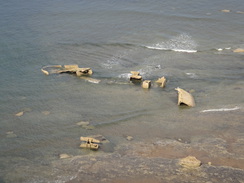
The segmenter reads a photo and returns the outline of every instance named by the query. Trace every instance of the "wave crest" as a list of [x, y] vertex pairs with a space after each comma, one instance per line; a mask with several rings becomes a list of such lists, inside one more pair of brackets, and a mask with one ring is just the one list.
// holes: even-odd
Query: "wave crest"
[[197, 52], [196, 47], [197, 47], [197, 43], [192, 39], [192, 37], [186, 34], [182, 34], [178, 36], [173, 38], [170, 40], [165, 42], [157, 43], [153, 45], [149, 46], [146, 46], [147, 48], [152, 49], [165, 50], [169, 50], [179, 52], [193, 53]]

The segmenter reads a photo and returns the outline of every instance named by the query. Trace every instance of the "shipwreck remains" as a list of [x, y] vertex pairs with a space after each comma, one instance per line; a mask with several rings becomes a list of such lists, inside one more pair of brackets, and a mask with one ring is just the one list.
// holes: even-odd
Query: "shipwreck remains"
[[142, 87], [142, 88], [147, 89], [149, 89], [151, 86], [151, 80], [145, 80], [144, 82], [143, 80]]
[[160, 87], [163, 88], [165, 87], [166, 82], [166, 78], [164, 77], [159, 78], [156, 82], [158, 84], [159, 84]]
[[178, 105], [184, 104], [188, 106], [193, 107], [195, 106], [195, 102], [193, 96], [191, 94], [184, 90], [178, 87], [179, 88], [174, 89], [177, 91], [178, 91]]
[[98, 150], [99, 146], [99, 143], [101, 143], [101, 141], [91, 137], [80, 137], [80, 139], [82, 142], [80, 145], [81, 148], [88, 148], [94, 150]]
[[130, 81], [141, 81], [142, 79], [142, 77], [139, 72], [135, 71], [131, 71], [132, 76], [131, 74], [130, 79]]
[[63, 65], [65, 66], [59, 65], [49, 65], [51, 66], [46, 66], [42, 67], [41, 71], [46, 75], [53, 74], [60, 74], [65, 73], [76, 74], [79, 78], [79, 76], [83, 76], [92, 75], [93, 71], [92, 72], [91, 68], [79, 68], [79, 66], [77, 65]]

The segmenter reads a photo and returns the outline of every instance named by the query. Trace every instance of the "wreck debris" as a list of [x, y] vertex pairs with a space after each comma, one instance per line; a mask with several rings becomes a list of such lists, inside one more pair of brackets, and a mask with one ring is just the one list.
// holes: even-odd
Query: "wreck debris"
[[[57, 68], [62, 68], [62, 66], [60, 65], [50, 65], [42, 67], [41, 71], [46, 75], [49, 75], [51, 73], [56, 73], [57, 69]], [[46, 70], [49, 69], [52, 68], [52, 70], [50, 71]], [[56, 69], [54, 69], [55, 67]]]
[[[91, 68], [79, 68], [79, 66], [77, 65], [63, 65], [65, 66], [59, 65], [48, 65], [50, 66], [46, 66], [42, 67], [41, 71], [46, 75], [49, 75], [51, 73], [61, 74], [62, 73], [67, 73], [76, 74], [78, 76], [88, 75], [92, 75], [93, 72], [92, 72]], [[48, 71], [49, 70], [51, 71]]]
[[80, 137], [80, 140], [83, 141], [80, 145], [81, 148], [87, 148], [95, 150], [97, 150], [99, 147], [98, 143], [100, 143], [100, 140], [94, 139], [96, 138], [88, 137]]
[[151, 80], [145, 80], [144, 82], [143, 80], [142, 87], [142, 88], [147, 89], [149, 89], [151, 86]]
[[43, 69], [40, 70], [46, 75], [49, 75], [49, 72]]
[[164, 88], [166, 83], [166, 78], [164, 77], [162, 77], [160, 78], [155, 82], [159, 84], [161, 88]]
[[79, 78], [79, 76], [88, 75], [92, 75], [93, 71], [89, 68], [79, 68], [76, 70], [76, 74]]
[[142, 77], [139, 72], [135, 71], [131, 71], [132, 76], [131, 74], [130, 79], [130, 81], [137, 80], [137, 81], [141, 81], [142, 79]]
[[185, 168], [189, 169], [193, 169], [197, 168], [201, 166], [201, 161], [196, 158], [197, 157], [192, 156], [188, 156], [188, 157], [181, 159], [180, 158], [179, 164]]
[[179, 88], [174, 89], [177, 91], [178, 91], [178, 105], [184, 104], [188, 106], [193, 107], [195, 106], [195, 102], [193, 96], [191, 94], [184, 90], [178, 87]]

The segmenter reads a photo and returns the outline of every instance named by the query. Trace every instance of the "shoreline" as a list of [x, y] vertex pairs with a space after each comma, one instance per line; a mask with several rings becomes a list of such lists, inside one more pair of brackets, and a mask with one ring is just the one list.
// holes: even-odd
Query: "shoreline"
[[[4, 178], [4, 182], [34, 182], [53, 182], [78, 183], [88, 183], [103, 182], [114, 183], [116, 182], [121, 183], [130, 181], [135, 183], [140, 182], [150, 182], [154, 183], [163, 182], [208, 182], [216, 183], [224, 180], [235, 183], [241, 182], [244, 178], [244, 154], [239, 154], [232, 152], [228, 149], [227, 141], [219, 138], [208, 137], [210, 138], [200, 138], [191, 143], [187, 143], [182, 140], [164, 139], [152, 139], [152, 141], [131, 141], [118, 145], [112, 153], [107, 153], [101, 150], [96, 152], [92, 151], [86, 155], [71, 156], [63, 159], [58, 158], [46, 164], [41, 163], [37, 165], [31, 164], [31, 160], [19, 166], [12, 167], [11, 171], [7, 172]], [[179, 160], [191, 155], [201, 161], [201, 166], [191, 169], [186, 169], [179, 164]], [[235, 147], [240, 147], [240, 152], [244, 138], [241, 138], [236, 141]], [[27, 172], [32, 176], [24, 177], [24, 172]]]

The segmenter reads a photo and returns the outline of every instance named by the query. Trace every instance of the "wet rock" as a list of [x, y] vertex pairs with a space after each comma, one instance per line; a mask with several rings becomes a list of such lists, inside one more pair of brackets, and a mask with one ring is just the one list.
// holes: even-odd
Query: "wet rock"
[[6, 132], [6, 137], [9, 138], [16, 138], [18, 136], [12, 131], [8, 131], [10, 132]]
[[149, 89], [151, 86], [151, 81], [149, 80], [145, 80], [144, 82], [143, 80], [142, 87], [142, 88], [147, 89]]
[[193, 156], [189, 156], [185, 158], [179, 160], [179, 164], [185, 168], [190, 169], [192, 169], [197, 168], [201, 166], [201, 161], [197, 159], [195, 159], [197, 158]]
[[244, 51], [244, 49], [242, 48], [238, 48], [232, 51], [235, 53], [243, 53]]
[[128, 136], [125, 138], [129, 141], [132, 141], [133, 139], [133, 137], [132, 136]]
[[86, 126], [90, 124], [90, 122], [86, 121], [82, 121], [75, 123], [79, 126]]
[[227, 9], [223, 9], [223, 10], [220, 11], [222, 12], [229, 13], [231, 11]]
[[60, 159], [64, 159], [72, 157], [71, 156], [67, 154], [60, 154], [59, 157]]
[[22, 111], [17, 113], [14, 115], [19, 117], [24, 115], [24, 111]]
[[188, 106], [193, 107], [195, 106], [195, 102], [193, 96], [191, 94], [184, 90], [180, 88], [177, 88], [174, 90], [178, 91], [178, 105], [184, 104]]
[[32, 110], [29, 108], [24, 108], [23, 111], [16, 113], [15, 116], [19, 116], [17, 117], [23, 116], [25, 112], [30, 112]]

